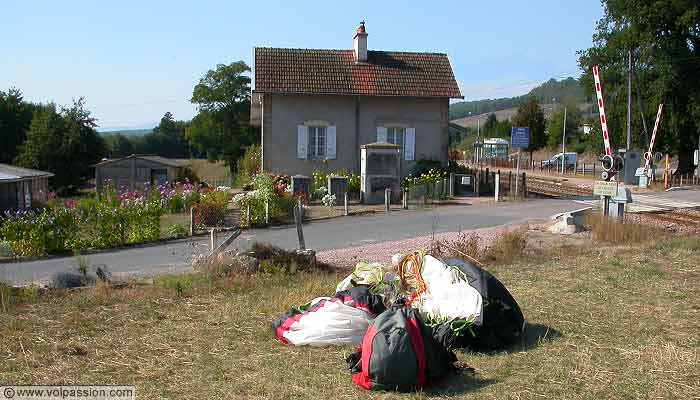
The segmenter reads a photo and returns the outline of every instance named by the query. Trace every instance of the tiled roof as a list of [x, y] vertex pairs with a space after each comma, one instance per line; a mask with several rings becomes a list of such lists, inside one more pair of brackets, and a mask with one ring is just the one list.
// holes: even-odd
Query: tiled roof
[[5, 182], [13, 182], [42, 177], [51, 177], [55, 175], [53, 173], [31, 169], [18, 167], [5, 164], [0, 164], [0, 181]]
[[261, 93], [333, 94], [348, 95], [431, 97], [458, 98], [462, 97], [449, 60], [446, 54], [375, 51], [368, 51], [367, 62], [355, 63], [353, 50], [325, 50], [270, 48], [255, 48], [255, 91]]

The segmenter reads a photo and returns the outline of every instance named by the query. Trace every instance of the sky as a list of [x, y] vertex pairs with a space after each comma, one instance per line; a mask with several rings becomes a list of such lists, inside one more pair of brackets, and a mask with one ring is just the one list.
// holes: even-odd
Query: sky
[[150, 0], [105, 2], [75, 0], [64, 2], [44, 0], [25, 1], [3, 0], [0, 9], [0, 91], [16, 86], [29, 101], [58, 103], [65, 105], [82, 96], [98, 121], [101, 130], [152, 128], [168, 110], [178, 119], [190, 119], [197, 111], [189, 101], [194, 86], [207, 71], [219, 64], [242, 60], [252, 66], [254, 46], [350, 49], [355, 30], [361, 19], [366, 21], [369, 49], [438, 52], [448, 53], [465, 99], [472, 100], [520, 95], [552, 77], [559, 79], [579, 75], [576, 51], [590, 47], [596, 21], [603, 16], [602, 5], [596, 0], [562, 0], [422, 1], [265, 1], [173, 1]]

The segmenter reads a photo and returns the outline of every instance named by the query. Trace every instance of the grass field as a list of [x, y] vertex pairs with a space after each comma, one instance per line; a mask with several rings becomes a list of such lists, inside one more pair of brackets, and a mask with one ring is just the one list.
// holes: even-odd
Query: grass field
[[700, 386], [700, 238], [668, 238], [649, 243], [608, 247], [586, 236], [563, 240], [540, 233], [531, 237], [523, 260], [488, 267], [509, 287], [525, 313], [528, 324], [524, 342], [507, 351], [491, 354], [458, 353], [458, 357], [476, 369], [476, 374], [455, 375], [426, 392], [405, 394], [364, 392], [353, 385], [343, 360], [353, 348], [316, 348], [283, 346], [273, 338], [269, 323], [291, 305], [304, 303], [316, 296], [330, 294], [340, 277], [330, 273], [301, 274], [294, 276], [270, 275], [213, 282], [200, 275], [161, 278], [152, 286], [134, 286], [124, 289], [101, 287], [80, 292], [58, 293], [37, 297], [31, 292], [25, 294], [21, 304], [10, 304], [5, 293], [5, 311], [0, 317], [0, 382], [16, 384], [135, 384], [140, 398], [330, 399], [393, 398], [521, 399], [528, 398], [579, 399], [699, 398]]

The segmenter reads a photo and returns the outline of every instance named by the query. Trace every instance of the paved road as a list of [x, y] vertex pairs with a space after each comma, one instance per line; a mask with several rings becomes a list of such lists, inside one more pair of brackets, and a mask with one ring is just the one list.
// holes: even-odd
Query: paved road
[[[306, 246], [317, 250], [350, 247], [370, 243], [404, 239], [429, 234], [433, 231], [440, 232], [455, 231], [522, 222], [535, 218], [544, 218], [558, 212], [580, 208], [582, 205], [566, 200], [552, 200], [548, 199], [516, 203], [484, 204], [476, 206], [462, 205], [441, 206], [432, 210], [393, 211], [391, 215], [379, 214], [366, 216], [346, 217], [329, 220], [313, 222], [304, 226]], [[84, 255], [92, 267], [105, 265], [114, 276], [151, 276], [161, 274], [176, 273], [190, 270], [189, 263], [193, 255], [204, 253], [208, 250], [208, 237], [192, 238], [155, 245]], [[0, 263], [0, 280], [18, 284], [33, 282], [48, 282], [56, 272], [76, 270], [77, 262], [74, 257], [60, 257], [26, 262]], [[246, 248], [255, 241], [273, 243], [281, 247], [292, 248], [298, 246], [295, 226], [266, 229], [255, 229], [244, 232], [234, 243], [235, 247]]]
[[[531, 219], [548, 217], [556, 213], [583, 207], [580, 203], [569, 200], [543, 199], [519, 203], [507, 203], [475, 205], [443, 206], [429, 211], [396, 211], [390, 215], [380, 214], [367, 216], [347, 217], [310, 223], [303, 228], [307, 246], [318, 250], [349, 247], [385, 241], [405, 239], [437, 232], [457, 231], [524, 222]], [[204, 253], [208, 250], [208, 238], [185, 239], [164, 244], [97, 253], [84, 256], [91, 266], [105, 265], [114, 276], [151, 276], [161, 274], [176, 273], [190, 270], [189, 263], [193, 255]], [[0, 263], [0, 280], [18, 284], [36, 281], [48, 282], [53, 274], [60, 271], [75, 270], [77, 265], [74, 257], [63, 257], [16, 263]], [[246, 231], [233, 245], [243, 249], [255, 241], [272, 243], [281, 247], [292, 248], [297, 246], [296, 230], [292, 226], [283, 228], [257, 229]], [[657, 195], [663, 199], [686, 201], [700, 201], [700, 191], [678, 191]]]

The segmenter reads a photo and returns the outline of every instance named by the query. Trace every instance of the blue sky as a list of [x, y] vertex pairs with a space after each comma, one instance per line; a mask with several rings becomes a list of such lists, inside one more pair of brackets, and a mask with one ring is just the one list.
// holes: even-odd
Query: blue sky
[[69, 104], [72, 98], [84, 96], [102, 129], [150, 127], [168, 110], [179, 119], [190, 119], [196, 110], [189, 102], [193, 86], [206, 71], [217, 64], [243, 60], [252, 65], [252, 47], [257, 46], [320, 48], [351, 48], [354, 31], [360, 20], [366, 20], [369, 49], [448, 52], [464, 95], [468, 100], [519, 95], [551, 77], [578, 76], [576, 51], [590, 46], [595, 23], [603, 14], [602, 6], [597, 0], [475, 1], [294, 1], [166, 1], [154, 0], [106, 2], [84, 1], [6, 1], [2, 5], [0, 31], [0, 91], [14, 86], [20, 89], [28, 100]]

